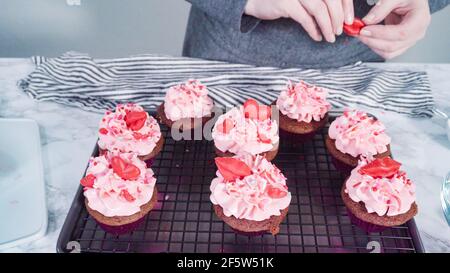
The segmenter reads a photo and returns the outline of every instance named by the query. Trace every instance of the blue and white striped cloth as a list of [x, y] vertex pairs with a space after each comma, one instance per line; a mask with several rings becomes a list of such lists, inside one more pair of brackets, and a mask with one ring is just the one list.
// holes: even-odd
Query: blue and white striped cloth
[[428, 78], [425, 72], [401, 71], [385, 71], [359, 63], [331, 70], [282, 69], [270, 67], [257, 67], [246, 65], [181, 57], [146, 55], [117, 59], [95, 60], [85, 54], [70, 52], [56, 58], [32, 57], [33, 62], [37, 65], [35, 71], [19, 82], [19, 86], [34, 99], [42, 101], [51, 101], [81, 108], [85, 110], [99, 112], [113, 108], [118, 102], [129, 101], [135, 102], [150, 110], [162, 103], [167, 88], [191, 78], [198, 79], [208, 87], [210, 95], [218, 106], [225, 107], [241, 104], [250, 97], [267, 104], [273, 102], [289, 80], [294, 81], [301, 80], [330, 89], [329, 100], [335, 109], [358, 105], [406, 114], [410, 116], [433, 116], [434, 103]]

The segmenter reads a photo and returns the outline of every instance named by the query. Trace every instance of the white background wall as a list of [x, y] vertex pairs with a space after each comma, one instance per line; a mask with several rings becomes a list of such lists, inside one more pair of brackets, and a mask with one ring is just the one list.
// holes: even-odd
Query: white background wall
[[[26, 57], [34, 55], [56, 56], [68, 50], [74, 50], [88, 53], [95, 57], [122, 57], [134, 54], [147, 53], [160, 53], [180, 56], [190, 4], [181, 0], [0, 0], [0, 57]], [[395, 61], [422, 62], [450, 62], [450, 6], [434, 15], [426, 39]], [[79, 1], [80, 5], [69, 6], [68, 2], [77, 3]]]

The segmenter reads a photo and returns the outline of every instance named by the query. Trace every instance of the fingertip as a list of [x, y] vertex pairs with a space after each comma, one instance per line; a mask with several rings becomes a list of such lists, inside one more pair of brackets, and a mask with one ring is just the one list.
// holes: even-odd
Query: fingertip
[[369, 13], [369, 14], [365, 16], [362, 20], [364, 23], [368, 25], [374, 23], [375, 19], [375, 15], [371, 13]]

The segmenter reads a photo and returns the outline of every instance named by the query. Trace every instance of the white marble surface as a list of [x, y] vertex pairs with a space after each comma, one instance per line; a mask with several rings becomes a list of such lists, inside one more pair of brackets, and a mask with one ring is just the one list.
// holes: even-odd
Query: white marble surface
[[[33, 70], [33, 66], [28, 59], [0, 59], [0, 117], [24, 117], [36, 120], [40, 127], [49, 217], [49, 224], [47, 235], [37, 241], [5, 250], [7, 252], [54, 252], [59, 233], [78, 186], [79, 181], [95, 143], [98, 122], [100, 115], [61, 105], [51, 102], [37, 102], [25, 95], [16, 85], [17, 80], [21, 79]], [[416, 219], [425, 248], [430, 252], [450, 252], [450, 229], [443, 216], [439, 197], [441, 184], [446, 174], [450, 169], [450, 144], [447, 139], [444, 129], [429, 119], [414, 119], [392, 113], [375, 113], [385, 123], [393, 140], [392, 149], [396, 159], [402, 162], [409, 175], [417, 185], [417, 197], [420, 211]], [[393, 69], [404, 68], [426, 70], [429, 74], [433, 91], [438, 107], [450, 115], [450, 64], [377, 64], [377, 66]]]

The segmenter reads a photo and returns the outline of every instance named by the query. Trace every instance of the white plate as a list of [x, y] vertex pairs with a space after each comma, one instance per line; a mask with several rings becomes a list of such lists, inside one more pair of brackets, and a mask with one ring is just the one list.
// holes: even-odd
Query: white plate
[[45, 194], [45, 185], [44, 181], [39, 128], [35, 121], [27, 119], [0, 119], [0, 249], [11, 247], [23, 243], [38, 239], [45, 234], [47, 227], [47, 212]]

